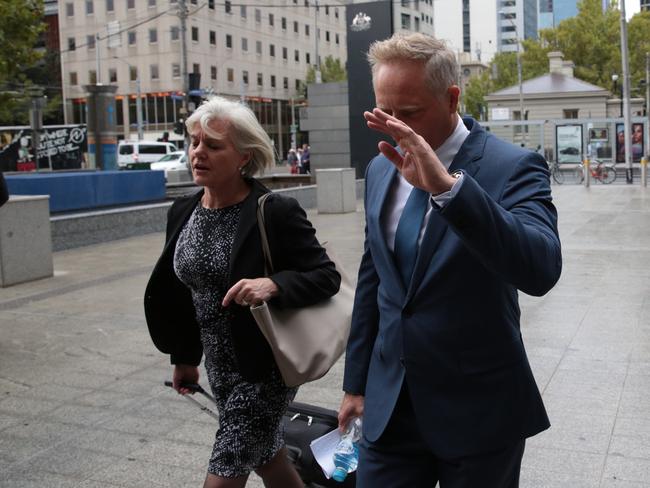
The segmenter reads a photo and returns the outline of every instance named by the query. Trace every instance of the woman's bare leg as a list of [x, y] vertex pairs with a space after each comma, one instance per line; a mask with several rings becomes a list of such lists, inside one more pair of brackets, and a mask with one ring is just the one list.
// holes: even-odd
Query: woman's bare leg
[[208, 473], [204, 483], [203, 488], [244, 488], [248, 479], [248, 475], [238, 477], [234, 478], [229, 478], [213, 475], [215, 474]]
[[304, 488], [304, 484], [300, 478], [295, 468], [289, 460], [286, 448], [283, 447], [269, 462], [256, 470], [256, 473], [261, 477], [266, 488]]

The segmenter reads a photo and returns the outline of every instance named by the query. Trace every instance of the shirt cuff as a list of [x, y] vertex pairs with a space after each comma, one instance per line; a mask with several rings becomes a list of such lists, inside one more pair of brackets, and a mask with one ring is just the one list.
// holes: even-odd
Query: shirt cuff
[[431, 199], [438, 207], [442, 208], [452, 200], [460, 190], [464, 179], [464, 173], [460, 171], [460, 174], [449, 191], [436, 195], [431, 195]]

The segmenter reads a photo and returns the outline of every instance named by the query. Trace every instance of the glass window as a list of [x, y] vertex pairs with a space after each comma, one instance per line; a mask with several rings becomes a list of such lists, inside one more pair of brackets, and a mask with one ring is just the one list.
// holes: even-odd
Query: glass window
[[230, 34], [226, 34], [226, 47], [228, 48], [232, 48], [232, 35]]
[[272, 88], [276, 88], [276, 77], [275, 75], [271, 75], [270, 79], [270, 83]]
[[191, 71], [195, 74], [200, 74], [200, 65], [198, 63], [194, 63], [193, 66], [193, 71]]
[[90, 50], [94, 50], [95, 48], [95, 42], [96, 40], [94, 35], [87, 35], [86, 40], [87, 48]]
[[76, 72], [70, 72], [69, 75], [69, 81], [70, 85], [77, 85], [78, 81], [77, 74]]
[[171, 26], [170, 32], [171, 38], [172, 41], [176, 41], [180, 39], [180, 28], [177, 26]]
[[330, 42], [330, 31], [326, 31], [325, 37], [326, 41], [326, 42]]
[[86, 0], [85, 4], [86, 14], [87, 15], [92, 15], [94, 12], [94, 5], [92, 0]]
[[248, 85], [249, 81], [249, 75], [247, 70], [244, 70], [242, 73], [242, 80], [245, 85]]
[[216, 80], [217, 78], [217, 67], [215, 66], [211, 66], [210, 70], [211, 74], [211, 78], [212, 80]]
[[337, 44], [341, 43], [340, 42], [339, 34], [337, 32], [335, 35], [335, 43]]
[[193, 42], [198, 42], [199, 40], [199, 31], [198, 27], [193, 26], [191, 29], [191, 37]]
[[167, 146], [163, 145], [154, 145], [138, 144], [138, 152], [141, 154], [167, 154]]
[[135, 0], [127, 0], [127, 9], [135, 9]]
[[70, 37], [69, 39], [68, 37], [68, 50], [71, 51], [75, 51], [76, 49], [76, 42], [74, 37]]
[[283, 88], [288, 91], [289, 85], [288, 77], [283, 77]]
[[224, 5], [225, 7], [225, 12], [229, 14], [232, 13], [232, 5], [230, 0], [226, 0]]
[[133, 66], [130, 66], [129, 69], [129, 75], [130, 81], [136, 81], [138, 78], [138, 72], [137, 67]]
[[247, 12], [246, 5], [240, 5], [240, 14], [242, 18], [247, 18]]
[[294, 60], [295, 62], [299, 62], [300, 59], [299, 54], [299, 50], [294, 50]]
[[305, 34], [306, 36], [310, 36], [310, 26], [309, 24], [305, 24]]
[[255, 9], [255, 21], [259, 23], [261, 23], [261, 10], [259, 9]]
[[211, 45], [216, 45], [216, 32], [211, 30], [210, 32], [209, 30], [209, 41]]
[[311, 53], [307, 52], [305, 54], [305, 62], [308, 64], [310, 64], [310, 54]]
[[131, 45], [135, 45], [136, 43], [136, 32], [134, 31], [129, 31], [127, 34], [128, 44]]
[[114, 0], [106, 0], [106, 11], [109, 12], [113, 12], [114, 10]]
[[270, 44], [269, 47], [269, 53], [271, 57], [275, 57], [275, 46], [274, 44]]
[[289, 59], [288, 58], [288, 49], [285, 47], [283, 47], [282, 50], [282, 58], [285, 60]]
[[148, 6], [151, 7], [155, 7], [156, 5], [156, 0], [148, 0]]
[[172, 77], [175, 78], [180, 78], [181, 74], [180, 64], [178, 63], [173, 63], [172, 66]]
[[228, 68], [227, 71], [227, 81], [230, 82], [234, 82], [234, 69], [232, 68]]
[[241, 44], [243, 53], [244, 52], [248, 52], [248, 42], [247, 38], [243, 37], [242, 40]]
[[263, 77], [262, 73], [257, 73], [257, 85], [258, 87], [262, 87], [263, 85]]
[[256, 54], [261, 55], [262, 53], [262, 42], [260, 41], [256, 41]]
[[72, 3], [66, 3], [66, 15], [69, 17], [74, 16], [74, 4]]
[[150, 29], [149, 30], [149, 42], [152, 43], [157, 43], [157, 30], [156, 28], [152, 28]]
[[96, 84], [97, 82], [96, 70], [91, 70], [87, 73], [89, 74], [88, 78], [89, 80], [89, 84]]
[[150, 65], [150, 76], [152, 80], [158, 80], [159, 78], [159, 69], [157, 64], [152, 64], [154, 65]]
[[274, 14], [270, 13], [269, 16], [269, 26], [274, 26]]
[[208, 0], [208, 8], [212, 10], [216, 9], [215, 8], [215, 1], [213, 0]]
[[293, 29], [294, 33], [298, 33], [299, 31], [299, 26], [297, 21], [294, 21], [293, 24]]
[[281, 20], [281, 28], [284, 30], [286, 30], [287, 26], [287, 21], [286, 17], [282, 17]]

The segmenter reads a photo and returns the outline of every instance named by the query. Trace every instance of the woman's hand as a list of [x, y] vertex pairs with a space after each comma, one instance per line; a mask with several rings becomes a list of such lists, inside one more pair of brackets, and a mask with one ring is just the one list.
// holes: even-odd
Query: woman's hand
[[174, 367], [172, 382], [173, 382], [173, 387], [178, 393], [183, 395], [194, 392], [190, 389], [181, 387], [181, 384], [194, 384], [198, 383], [199, 377], [199, 372], [198, 367], [184, 364], [176, 364]]
[[242, 279], [230, 288], [226, 294], [222, 302], [222, 306], [226, 307], [233, 301], [241, 306], [258, 305], [269, 300], [279, 293], [279, 288], [270, 278], [258, 278], [256, 279]]

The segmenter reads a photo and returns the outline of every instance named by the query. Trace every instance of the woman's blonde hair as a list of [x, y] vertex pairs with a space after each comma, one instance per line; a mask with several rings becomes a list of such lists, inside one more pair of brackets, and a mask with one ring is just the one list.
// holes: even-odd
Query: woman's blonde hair
[[444, 42], [430, 36], [419, 33], [410, 33], [398, 32], [388, 39], [381, 41], [376, 41], [371, 45], [367, 55], [374, 77], [379, 66], [387, 63], [403, 61], [412, 61], [424, 63], [427, 84], [435, 95], [445, 95], [449, 87], [458, 83], [458, 67], [455, 55]]
[[217, 139], [224, 136], [216, 132], [208, 126], [212, 120], [218, 119], [228, 123], [230, 138], [236, 150], [241, 154], [250, 153], [250, 158], [241, 170], [243, 177], [251, 177], [257, 173], [263, 173], [264, 168], [272, 166], [275, 161], [273, 146], [271, 140], [258, 121], [250, 108], [238, 101], [234, 101], [221, 97], [211, 97], [199, 106], [186, 121], [187, 131], [191, 132], [196, 124], [200, 124], [202, 130], [209, 136]]

